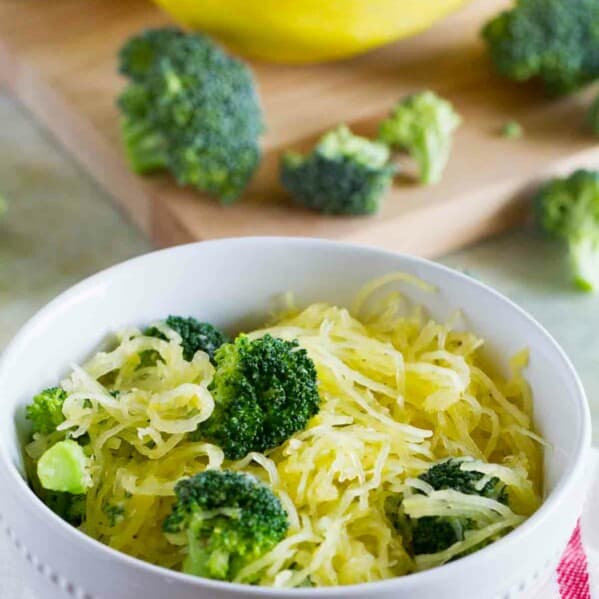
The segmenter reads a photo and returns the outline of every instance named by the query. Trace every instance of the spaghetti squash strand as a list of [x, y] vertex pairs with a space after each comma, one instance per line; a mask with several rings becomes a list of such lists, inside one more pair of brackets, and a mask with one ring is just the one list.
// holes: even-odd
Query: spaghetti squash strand
[[[26, 450], [33, 460], [63, 435], [90, 436], [93, 487], [86, 498], [84, 531], [118, 550], [166, 567], [180, 569], [185, 558], [185, 548], [167, 539], [162, 531], [162, 522], [171, 509], [176, 481], [208, 469], [230, 469], [250, 473], [271, 486], [288, 513], [289, 533], [276, 547], [236, 573], [236, 581], [284, 588], [309, 583], [316, 586], [359, 583], [397, 576], [442, 563], [508, 531], [539, 507], [542, 484], [542, 439], [532, 428], [532, 396], [522, 374], [528, 359], [524, 351], [511, 360], [511, 375], [505, 381], [487, 370], [478, 353], [483, 341], [471, 332], [457, 328], [464, 325], [458, 313], [447, 323], [437, 323], [389, 284], [415, 285], [419, 292], [432, 292], [435, 288], [403, 273], [392, 273], [367, 285], [357, 296], [352, 311], [320, 302], [299, 310], [290, 296], [285, 297], [284, 312], [248, 337], [255, 339], [268, 333], [288, 340], [297, 339], [316, 365], [322, 406], [306, 428], [266, 454], [252, 453], [234, 463], [226, 460], [219, 446], [191, 439], [188, 433], [211, 416], [214, 404], [209, 387], [215, 370], [207, 355], [198, 351], [191, 361], [184, 360], [177, 333], [157, 323], [163, 338], [147, 337], [134, 328], [118, 334], [113, 349], [98, 353], [82, 367], [75, 366], [62, 384], [68, 395], [63, 408], [65, 421], [51, 437], [37, 436]], [[438, 554], [411, 559], [385, 511], [385, 500], [394, 493], [405, 496], [404, 509], [413, 516], [465, 516], [481, 524], [478, 530], [468, 532], [464, 540]], [[437, 460], [464, 455], [477, 459], [462, 466], [483, 472], [485, 482], [496, 476], [506, 485], [510, 507], [497, 501], [433, 488], [417, 476]]]

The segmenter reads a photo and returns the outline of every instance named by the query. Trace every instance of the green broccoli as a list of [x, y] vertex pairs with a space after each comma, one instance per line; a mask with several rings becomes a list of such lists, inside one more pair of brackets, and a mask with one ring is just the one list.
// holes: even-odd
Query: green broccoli
[[[476, 529], [476, 523], [469, 518], [450, 516], [426, 516], [413, 519], [404, 512], [402, 503], [403, 498], [400, 494], [389, 497], [386, 506], [387, 512], [391, 521], [402, 537], [405, 547], [412, 556], [437, 553], [447, 549], [457, 542], [464, 540], [466, 531]], [[461, 469], [462, 460], [450, 459], [436, 464], [419, 476], [421, 480], [427, 483], [435, 490], [453, 490], [466, 494], [483, 496], [507, 504], [508, 498], [505, 485], [496, 477], [490, 478], [480, 490], [477, 485], [485, 475], [476, 471], [465, 471]], [[466, 553], [482, 548], [479, 546]]]
[[486, 24], [482, 32], [497, 71], [502, 75], [518, 81], [540, 78], [550, 94], [562, 94], [571, 92], [599, 78], [599, 3], [595, 0], [517, 0], [513, 8], [501, 13]]
[[259, 137], [263, 130], [262, 114], [252, 74], [245, 64], [229, 56], [209, 39], [199, 34], [188, 33], [171, 27], [147, 31], [130, 39], [121, 50], [119, 56], [119, 71], [131, 80], [117, 101], [122, 113], [122, 136], [127, 157], [133, 170], [141, 174], [158, 170], [169, 170], [180, 184], [193, 186], [218, 197], [224, 204], [236, 200], [250, 180], [260, 161]]
[[77, 528], [84, 522], [86, 513], [86, 494], [74, 494], [67, 492], [54, 491], [44, 488], [39, 480], [36, 461], [31, 460], [27, 460], [26, 465], [28, 472], [28, 478], [32, 488], [36, 495], [55, 513], [64, 520]]
[[452, 144], [454, 131], [460, 126], [461, 119], [449, 102], [430, 91], [425, 91], [407, 97], [397, 103], [393, 109], [391, 115], [379, 125], [379, 139], [390, 146], [405, 150], [413, 157], [419, 166], [421, 183], [434, 184], [439, 182], [448, 161]]
[[249, 475], [237, 472], [208, 470], [187, 479], [180, 480], [175, 487], [176, 500], [172, 512], [164, 521], [163, 529], [167, 535], [186, 536], [188, 554], [183, 565], [183, 572], [199, 576], [230, 581], [243, 566], [254, 561], [281, 541], [288, 530], [287, 514], [276, 495], [265, 485]]
[[85, 494], [92, 482], [89, 470], [89, 459], [86, 455], [83, 447], [73, 440], [68, 439], [56, 443], [44, 452], [37, 462], [37, 478], [44, 489], [76, 495]]
[[176, 27], [165, 27], [157, 29], [150, 29], [129, 39], [119, 52], [119, 69], [121, 73], [136, 82], [144, 82], [155, 65], [165, 53], [169, 53], [169, 46], [180, 41], [187, 35], [184, 31]]
[[[81, 454], [83, 450], [76, 441], [62, 441], [50, 447], [32, 467], [30, 478], [36, 493], [49, 508], [62, 518], [74, 526], [82, 525], [85, 515], [85, 492], [89, 479], [87, 473], [87, 458]], [[49, 435], [56, 432], [56, 427], [65, 420], [62, 408], [67, 394], [62, 388], [53, 387], [44, 390], [33, 398], [32, 402], [26, 407], [26, 418], [32, 422], [32, 432], [44, 435]], [[78, 439], [80, 444], [88, 437], [84, 435]], [[84, 464], [82, 472], [79, 467]], [[67, 492], [68, 489], [77, 493]], [[74, 450], [73, 445], [79, 448]]]
[[568, 247], [576, 286], [585, 291], [593, 291], [599, 284], [599, 171], [578, 170], [566, 178], [556, 178], [547, 182], [539, 191], [534, 198], [535, 215], [538, 228], [550, 236], [564, 241]]
[[[165, 324], [179, 334], [182, 339], [183, 354], [185, 360], [191, 361], [196, 352], [201, 350], [208, 354], [212, 361], [217, 348], [230, 341], [225, 334], [211, 324], [205, 322], [201, 322], [192, 317], [187, 318], [183, 317], [170, 315], [166, 320]], [[166, 339], [164, 335], [155, 327], [151, 327], [145, 330], [144, 335]]]
[[122, 93], [118, 100], [119, 107], [122, 113], [121, 124], [121, 137], [126, 157], [131, 169], [138, 174], [145, 174], [170, 168], [169, 163], [173, 157], [169, 150], [170, 146], [166, 138], [153, 123], [156, 118], [156, 114], [152, 105], [153, 100], [148, 92], [139, 84], [130, 84]]
[[58, 425], [64, 422], [65, 418], [62, 410], [63, 404], [67, 396], [66, 392], [61, 387], [52, 387], [44, 390], [35, 396], [32, 401], [26, 408], [26, 418], [32, 422], [32, 433], [50, 434], [55, 431]]
[[201, 424], [192, 436], [196, 439], [207, 439], [219, 445], [228, 459], [238, 459], [253, 451], [261, 452], [279, 445], [296, 432], [305, 428], [310, 418], [318, 412], [320, 403], [315, 366], [305, 350], [299, 348], [297, 341], [289, 342], [268, 335], [252, 341], [242, 334], [231, 344], [224, 344], [215, 353], [216, 371], [210, 389], [215, 402], [214, 412], [209, 419]]
[[389, 150], [384, 145], [355, 135], [345, 126], [340, 126], [324, 135], [310, 154], [305, 156], [295, 152], [288, 152], [283, 156], [280, 166], [280, 176], [282, 184], [296, 202], [314, 210], [330, 214], [363, 215], [376, 213], [379, 209], [381, 198], [388, 189], [397, 170], [395, 166], [389, 163]]
[[107, 517], [109, 522], [110, 526], [113, 527], [124, 519], [125, 515], [125, 507], [121, 504], [109, 503], [104, 505], [102, 510]]
[[435, 490], [446, 490], [451, 489], [465, 494], [478, 495], [496, 500], [502, 503], [507, 503], [507, 494], [505, 485], [496, 477], [490, 478], [481, 489], [477, 488], [479, 483], [485, 475], [479, 472], [472, 470], [464, 470], [460, 467], [465, 461], [458, 459], [450, 459], [434, 465], [418, 477], [427, 483]]
[[85, 520], [86, 506], [86, 494], [73, 494], [65, 492], [58, 492], [41, 489], [38, 494], [44, 503], [54, 512], [64, 520], [76, 527], [80, 526]]
[[511, 120], [504, 123], [501, 129], [501, 134], [504, 138], [511, 139], [520, 139], [524, 135], [524, 131], [522, 126], [516, 121]]

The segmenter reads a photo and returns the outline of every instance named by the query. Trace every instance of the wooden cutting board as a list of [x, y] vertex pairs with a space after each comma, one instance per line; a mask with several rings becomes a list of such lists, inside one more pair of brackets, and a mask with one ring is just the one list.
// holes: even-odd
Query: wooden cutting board
[[[0, 78], [111, 194], [139, 226], [159, 245], [239, 235], [287, 235], [316, 236], [364, 243], [431, 256], [436, 255], [511, 226], [526, 215], [526, 194], [538, 179], [552, 172], [565, 172], [577, 166], [599, 166], [598, 140], [585, 130], [584, 121], [589, 94], [549, 101], [537, 87], [506, 82], [493, 74], [478, 35], [481, 23], [508, 3], [504, 0], [474, 0], [470, 5], [423, 34], [351, 60], [317, 66], [299, 67], [253, 64], [260, 85], [268, 131], [263, 140], [264, 160], [242, 202], [227, 208], [200, 193], [179, 187], [167, 176], [141, 178], [128, 171], [118, 138], [118, 117], [113, 100], [124, 83], [115, 71], [115, 52], [136, 31], [168, 22], [168, 18], [146, 0], [0, 0]], [[291, 204], [277, 182], [278, 155], [286, 148], [306, 148], [323, 130], [343, 121], [362, 134], [371, 134], [399, 96], [429, 87], [450, 99], [464, 118], [444, 180], [436, 187], [417, 186], [405, 174], [389, 194], [380, 215], [365, 218], [324, 217]], [[497, 133], [507, 119], [517, 119], [527, 131], [522, 140], [505, 140]], [[405, 160], [407, 175], [413, 167]]]

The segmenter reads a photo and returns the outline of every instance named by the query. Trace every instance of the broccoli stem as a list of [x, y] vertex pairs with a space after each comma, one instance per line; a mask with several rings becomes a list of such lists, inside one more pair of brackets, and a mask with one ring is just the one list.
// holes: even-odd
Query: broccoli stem
[[421, 148], [414, 148], [413, 153], [414, 157], [420, 168], [420, 177], [423, 184], [432, 185], [437, 183], [441, 180], [444, 170], [449, 158], [449, 151], [443, 147], [443, 142], [430, 135], [426, 135]]
[[65, 440], [55, 444], [43, 453], [37, 464], [37, 472], [39, 480], [43, 488], [48, 490], [69, 493], [77, 495], [84, 494], [91, 485], [88, 460], [82, 447], [73, 440]]
[[197, 526], [192, 524], [187, 532], [188, 542], [188, 554], [183, 565], [183, 572], [197, 576], [225, 580], [227, 577], [229, 570], [230, 553], [222, 549], [208, 548], [205, 541], [198, 538]]
[[580, 290], [590, 292], [599, 286], [599, 243], [596, 239], [583, 238], [570, 241], [569, 245], [570, 257], [573, 266], [574, 274], [574, 283]]
[[141, 174], [164, 169], [167, 167], [167, 144], [164, 136], [156, 132], [154, 128], [146, 121], [123, 118], [121, 124], [122, 137], [124, 141], [125, 150], [128, 161], [132, 169], [136, 172]]
[[223, 580], [233, 580], [240, 569], [261, 556], [282, 540], [288, 529], [287, 514], [278, 498], [270, 488], [250, 475], [231, 471], [206, 470], [189, 478], [183, 478], [175, 486], [176, 499], [172, 511], [163, 522], [163, 528], [168, 540], [178, 545], [187, 544], [187, 555], [183, 564], [183, 571], [192, 575]]

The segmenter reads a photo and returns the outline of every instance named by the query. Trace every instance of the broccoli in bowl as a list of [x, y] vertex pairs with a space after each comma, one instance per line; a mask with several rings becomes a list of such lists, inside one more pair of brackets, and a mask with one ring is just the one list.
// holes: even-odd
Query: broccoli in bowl
[[488, 370], [478, 350], [482, 341], [474, 333], [400, 311], [405, 299], [396, 293], [377, 295], [385, 282], [415, 279], [396, 273], [367, 286], [352, 309], [323, 302], [300, 307], [289, 304], [260, 328], [230, 336], [200, 317], [176, 315], [121, 331], [112, 343], [33, 399], [27, 412], [31, 427], [25, 449], [30, 486], [49, 509], [99, 542], [147, 562], [195, 576], [221, 581], [284, 588], [348, 585], [398, 577], [456, 560], [487, 546], [516, 528], [541, 505], [542, 444], [534, 429], [524, 370], [525, 355], [515, 357], [510, 374], [503, 378]]

